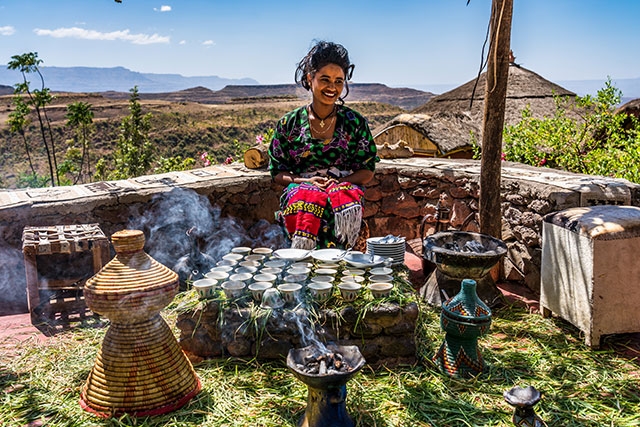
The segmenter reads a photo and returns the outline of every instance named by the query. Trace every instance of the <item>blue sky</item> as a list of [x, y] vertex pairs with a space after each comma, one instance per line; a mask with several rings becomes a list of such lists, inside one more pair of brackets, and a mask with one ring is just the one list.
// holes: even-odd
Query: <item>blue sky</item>
[[[122, 0], [122, 4], [111, 0], [0, 0], [0, 64], [6, 64], [14, 54], [36, 51], [45, 66], [85, 66], [106, 67], [123, 66], [134, 71], [198, 76], [215, 75], [227, 78], [251, 77], [262, 84], [292, 83], [295, 65], [306, 52], [315, 38], [341, 43], [348, 49], [355, 68], [353, 81], [383, 83], [390, 86], [459, 85], [471, 79], [477, 74], [491, 6], [491, 0], [471, 0], [469, 7], [464, 0], [323, 0], [319, 1], [211, 0]], [[640, 24], [640, 0], [515, 0], [511, 44], [518, 63], [552, 81], [621, 79], [640, 77]]]

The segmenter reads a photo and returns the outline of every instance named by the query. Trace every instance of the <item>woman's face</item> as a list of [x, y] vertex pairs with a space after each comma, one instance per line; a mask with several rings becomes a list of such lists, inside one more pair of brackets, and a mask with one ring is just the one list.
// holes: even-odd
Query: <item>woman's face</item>
[[337, 101], [343, 90], [345, 82], [345, 75], [343, 70], [338, 64], [327, 64], [321, 68], [313, 75], [308, 75], [308, 77], [314, 101], [321, 103], [321, 104], [332, 105]]

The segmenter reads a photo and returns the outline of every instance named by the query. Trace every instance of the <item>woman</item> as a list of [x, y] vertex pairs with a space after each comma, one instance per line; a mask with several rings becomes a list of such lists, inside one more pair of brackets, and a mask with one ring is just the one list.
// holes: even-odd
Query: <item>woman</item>
[[295, 74], [295, 81], [312, 93], [312, 100], [310, 104], [296, 109], [284, 115], [277, 124], [269, 149], [271, 175], [275, 183], [286, 186], [280, 201], [281, 210], [276, 215], [286, 229], [293, 248], [311, 249], [335, 246], [350, 248], [356, 244], [362, 221], [364, 193], [363, 186], [372, 179], [377, 161], [376, 147], [366, 120], [357, 112], [345, 106], [342, 96], [343, 88], [347, 97], [349, 90], [348, 85], [354, 66], [350, 62], [347, 50], [342, 45], [321, 41], [316, 43], [298, 65]]

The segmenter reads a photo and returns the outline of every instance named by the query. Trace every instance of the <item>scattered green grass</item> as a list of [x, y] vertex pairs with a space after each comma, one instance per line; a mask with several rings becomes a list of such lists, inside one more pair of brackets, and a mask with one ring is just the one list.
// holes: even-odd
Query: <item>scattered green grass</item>
[[[438, 372], [429, 361], [442, 342], [443, 334], [439, 326], [439, 310], [421, 305], [420, 326], [417, 332], [419, 362], [414, 365], [373, 369], [368, 365], [347, 384], [347, 409], [358, 426], [511, 426], [512, 408], [504, 401], [503, 392], [515, 385], [532, 385], [544, 394], [535, 411], [551, 426], [573, 427], [582, 426], [640, 426], [640, 372], [638, 361], [628, 360], [609, 350], [594, 351], [584, 346], [577, 330], [559, 319], [545, 318], [516, 307], [507, 307], [494, 311], [491, 333], [478, 342], [486, 363], [486, 374], [467, 380], [452, 379]], [[82, 410], [78, 402], [80, 391], [92, 367], [107, 328], [74, 328], [43, 344], [28, 342], [19, 345], [0, 362], [0, 425], [9, 427], [33, 425], [62, 426], [296, 426], [306, 406], [307, 387], [295, 379], [283, 361], [265, 363], [226, 359], [208, 360], [194, 366], [203, 386], [202, 392], [180, 410], [158, 417], [137, 419], [127, 416], [106, 420], [99, 419]], [[170, 325], [175, 324], [176, 309], [164, 312]]]

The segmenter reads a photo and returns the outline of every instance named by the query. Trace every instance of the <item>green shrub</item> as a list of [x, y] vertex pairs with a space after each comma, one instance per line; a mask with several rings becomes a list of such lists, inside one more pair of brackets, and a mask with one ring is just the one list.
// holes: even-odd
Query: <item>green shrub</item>
[[608, 79], [603, 89], [599, 90], [596, 96], [587, 95], [583, 97], [577, 96], [575, 106], [581, 110], [582, 120], [571, 119], [567, 114], [569, 107], [567, 98], [556, 97], [556, 109], [553, 116], [540, 119], [532, 117], [531, 112], [528, 108], [523, 111], [521, 121], [516, 125], [504, 127], [504, 159], [536, 166], [543, 166], [584, 174], [623, 178], [640, 184], [640, 173], [638, 167], [640, 163], [640, 123], [636, 117], [623, 113], [615, 113], [615, 106], [620, 103], [621, 93]]

